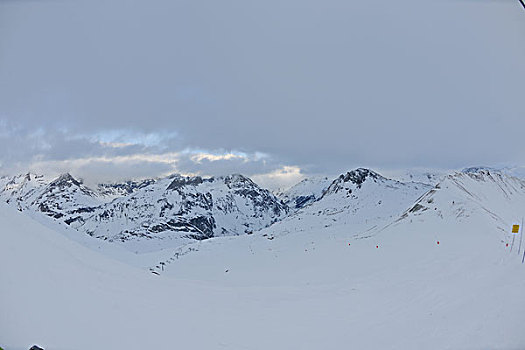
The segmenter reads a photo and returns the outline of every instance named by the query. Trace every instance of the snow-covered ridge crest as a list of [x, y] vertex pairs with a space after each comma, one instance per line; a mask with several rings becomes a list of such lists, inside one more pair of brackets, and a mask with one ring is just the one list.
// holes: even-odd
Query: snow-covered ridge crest
[[486, 218], [498, 229], [503, 232], [507, 232], [509, 224], [524, 216], [525, 200], [525, 180], [497, 171], [479, 168], [460, 172], [446, 176], [442, 181], [416, 201], [402, 216], [399, 221], [406, 219], [428, 220], [429, 216], [437, 217], [443, 220], [455, 220], [462, 221], [469, 217], [476, 215]]

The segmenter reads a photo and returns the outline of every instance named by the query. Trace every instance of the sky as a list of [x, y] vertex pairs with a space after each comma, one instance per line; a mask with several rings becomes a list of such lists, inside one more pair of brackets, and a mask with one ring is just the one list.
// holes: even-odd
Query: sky
[[525, 166], [525, 12], [517, 0], [402, 0], [391, 2], [344, 0], [270, 0], [264, 1], [160, 0], [150, 1], [0, 0], [0, 174], [13, 174], [30, 170], [47, 173], [71, 172], [89, 182], [112, 181], [177, 173], [207, 175], [242, 173], [269, 187], [286, 187], [306, 176], [342, 173], [360, 166], [388, 170], [411, 168], [459, 168], [472, 165]]

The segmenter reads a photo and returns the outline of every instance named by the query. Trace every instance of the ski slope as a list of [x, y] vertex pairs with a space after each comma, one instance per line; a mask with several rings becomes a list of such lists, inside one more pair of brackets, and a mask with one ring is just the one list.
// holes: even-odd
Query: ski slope
[[[71, 240], [5, 205], [0, 205], [0, 346], [7, 350], [26, 349], [35, 342], [47, 349], [138, 349], [177, 348], [208, 349], [341, 349], [520, 349], [525, 347], [523, 316], [525, 312], [525, 268], [516, 250], [506, 246], [510, 237], [504, 229], [519, 212], [515, 207], [524, 205], [520, 181], [506, 178], [491, 180], [486, 174], [477, 179], [472, 174], [449, 177], [435, 192], [419, 199], [427, 201], [428, 210], [408, 211], [399, 221], [363, 235], [348, 224], [275, 234], [273, 226], [248, 236], [214, 238], [184, 247], [156, 274], [110, 259]], [[469, 215], [453, 216], [458, 211]], [[502, 181], [513, 188], [503, 186]]]

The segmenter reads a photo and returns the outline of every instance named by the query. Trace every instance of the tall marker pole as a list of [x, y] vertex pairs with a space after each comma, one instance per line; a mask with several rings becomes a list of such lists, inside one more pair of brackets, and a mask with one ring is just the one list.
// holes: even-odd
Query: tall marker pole
[[524, 220], [522, 216], [522, 221], [520, 235], [520, 240], [518, 254], [519, 255], [521, 251], [521, 247], [523, 238], [523, 222]]
[[515, 241], [515, 237], [517, 233], [518, 234], [520, 229], [519, 224], [514, 224], [513, 223], [511, 232], [512, 234], [512, 241], [511, 246], [510, 253], [512, 253], [513, 247]]

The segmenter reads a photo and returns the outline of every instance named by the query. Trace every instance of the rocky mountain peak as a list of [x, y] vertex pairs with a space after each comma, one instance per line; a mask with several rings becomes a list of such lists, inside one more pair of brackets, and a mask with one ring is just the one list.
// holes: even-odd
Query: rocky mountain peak
[[50, 183], [50, 186], [59, 187], [81, 186], [81, 182], [75, 179], [71, 174], [67, 173], [61, 175], [56, 179]]
[[240, 174], [230, 174], [232, 175], [224, 176], [223, 179], [224, 183], [230, 188], [251, 187], [258, 187], [251, 179], [247, 177]]
[[362, 185], [367, 179], [371, 179], [375, 182], [378, 180], [387, 180], [383, 176], [369, 169], [361, 168], [356, 169], [341, 175], [336, 179], [332, 183], [325, 192], [323, 196], [327, 194], [333, 193], [337, 193], [339, 190], [346, 189], [351, 193], [353, 188], [359, 189]]
[[339, 179], [343, 180], [343, 182], [351, 182], [357, 185], [360, 185], [365, 182], [367, 178], [378, 179], [383, 179], [383, 176], [369, 169], [363, 168], [358, 168], [356, 169], [351, 171], [344, 174], [340, 175]]
[[202, 184], [204, 181], [202, 177], [198, 176], [190, 177], [179, 175], [174, 175], [172, 181], [166, 190], [176, 190], [180, 189], [185, 186], [196, 186]]

